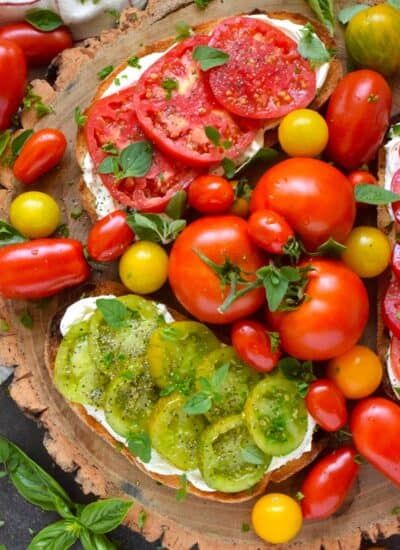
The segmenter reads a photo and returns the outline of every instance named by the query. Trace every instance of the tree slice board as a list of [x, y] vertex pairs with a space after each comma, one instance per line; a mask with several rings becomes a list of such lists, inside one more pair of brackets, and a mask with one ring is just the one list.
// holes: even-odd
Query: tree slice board
[[[137, 501], [126, 521], [130, 528], [139, 530], [138, 517], [142, 509], [149, 515], [142, 530], [145, 537], [153, 541], [163, 536], [163, 545], [174, 550], [187, 550], [197, 543], [201, 549], [225, 550], [234, 548], [238, 550], [254, 550], [268, 547], [251, 532], [243, 532], [242, 525], [250, 522], [252, 502], [234, 505], [206, 502], [195, 497], [188, 497], [184, 503], [177, 502], [173, 491], [157, 484], [129, 463], [121, 454], [95, 435], [88, 426], [83, 424], [53, 386], [43, 360], [44, 342], [50, 318], [64, 305], [79, 297], [83, 289], [74, 289], [54, 298], [47, 305], [0, 300], [0, 317], [10, 325], [10, 331], [0, 334], [0, 365], [16, 365], [11, 395], [25, 414], [29, 415], [46, 429], [44, 443], [49, 453], [64, 470], [74, 472], [84, 491], [103, 497], [122, 494]], [[69, 145], [68, 151], [60, 167], [41, 182], [38, 188], [49, 192], [58, 200], [71, 235], [84, 241], [90, 224], [85, 213], [76, 220], [70, 214], [80, 208], [78, 185], [80, 174], [74, 158], [74, 144], [76, 129], [73, 113], [77, 105], [83, 109], [90, 103], [98, 83], [97, 72], [106, 65], [116, 65], [134, 54], [141, 45], [174, 34], [176, 22], [183, 21], [192, 24], [258, 8], [271, 11], [282, 11], [282, 3], [274, 0], [214, 0], [205, 11], [198, 10], [190, 0], [151, 0], [143, 13], [130, 8], [122, 14], [119, 29], [104, 32], [99, 38], [90, 39], [61, 55], [50, 68], [49, 75], [53, 85], [43, 81], [34, 81], [34, 88], [46, 101], [52, 103], [55, 112], [38, 122], [32, 112], [23, 113], [23, 125], [29, 128], [60, 127], [67, 136]], [[326, 521], [306, 523], [299, 537], [283, 548], [303, 548], [309, 550], [358, 549], [363, 532], [374, 540], [380, 535], [388, 536], [399, 531], [398, 519], [391, 515], [392, 508], [400, 503], [399, 491], [368, 465], [363, 465], [358, 483], [351, 498], [338, 515]], [[10, 201], [19, 190], [8, 169], [0, 168], [0, 215], [6, 219]], [[284, 10], [311, 15], [304, 1], [289, 0], [284, 5]], [[19, 317], [26, 309], [33, 316], [34, 326], [30, 331], [22, 326]], [[279, 486], [279, 490], [295, 492], [300, 483], [297, 478]], [[338, 28], [338, 52], [344, 63], [343, 30]], [[371, 346], [375, 346], [375, 328], [371, 323], [366, 337]], [[400, 112], [400, 93], [396, 92], [393, 112]], [[115, 276], [112, 269], [105, 273], [94, 273], [94, 278]], [[160, 297], [171, 306], [176, 306], [164, 293]], [[346, 2], [341, 0], [336, 3], [339, 10]]]

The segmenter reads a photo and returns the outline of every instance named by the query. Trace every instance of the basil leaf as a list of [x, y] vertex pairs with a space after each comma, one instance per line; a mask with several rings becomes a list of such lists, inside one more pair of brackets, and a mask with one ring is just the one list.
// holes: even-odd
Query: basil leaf
[[329, 32], [332, 37], [334, 34], [334, 11], [333, 0], [307, 0], [308, 5], [315, 14], [321, 23], [325, 25]]
[[175, 220], [180, 219], [183, 215], [186, 209], [187, 201], [187, 194], [185, 190], [181, 190], [176, 192], [170, 200], [164, 212], [171, 218]]
[[212, 404], [212, 400], [211, 396], [203, 392], [199, 392], [191, 397], [185, 404], [183, 407], [183, 411], [188, 415], [194, 415], [203, 414], [207, 412], [211, 409]]
[[263, 147], [251, 158], [251, 161], [262, 160], [262, 161], [271, 162], [275, 161], [279, 156], [279, 154], [275, 149], [271, 148], [267, 148]]
[[306, 361], [302, 363], [298, 360], [292, 357], [285, 357], [278, 362], [278, 367], [286, 378], [293, 381], [299, 381], [309, 383], [316, 379], [313, 372], [313, 365], [311, 361]]
[[27, 12], [24, 19], [29, 23], [35, 28], [41, 31], [46, 32], [50, 32], [58, 28], [63, 25], [63, 22], [59, 15], [50, 10], [46, 9], [32, 9]]
[[17, 157], [20, 153], [26, 141], [33, 135], [34, 131], [31, 129], [27, 129], [22, 132], [12, 140], [11, 145], [11, 150], [14, 157]]
[[96, 306], [101, 312], [107, 324], [108, 325], [113, 328], [121, 328], [124, 324], [128, 317], [128, 310], [126, 306], [120, 301], [115, 299], [100, 298], [96, 300]]
[[257, 465], [262, 465], [266, 463], [266, 457], [264, 453], [254, 444], [250, 444], [241, 450], [242, 459], [246, 462], [250, 464]]
[[179, 490], [176, 493], [176, 500], [179, 502], [184, 501], [187, 495], [188, 483], [187, 479], [186, 474], [182, 474], [180, 477], [180, 482], [181, 486]]
[[48, 114], [54, 112], [53, 108], [45, 104], [44, 103], [41, 96], [34, 93], [31, 85], [28, 85], [25, 97], [22, 104], [24, 109], [34, 109], [39, 119]]
[[190, 37], [193, 33], [192, 29], [191, 28], [187, 23], [183, 21], [178, 21], [175, 26], [176, 34], [176, 41], [181, 41], [185, 39]]
[[218, 147], [220, 145], [220, 141], [221, 137], [219, 132], [218, 129], [212, 126], [205, 126], [204, 130], [207, 137], [214, 145]]
[[0, 219], [0, 247], [25, 242], [28, 240], [23, 236], [13, 227], [4, 221]]
[[165, 245], [175, 240], [180, 232], [186, 227], [186, 220], [180, 219], [175, 220], [164, 214], [143, 214], [135, 212], [127, 216], [127, 224], [133, 229], [138, 239], [143, 240], [147, 240]]
[[229, 59], [229, 55], [221, 50], [207, 46], [197, 46], [193, 51], [192, 55], [195, 60], [199, 62], [200, 66], [203, 71], [207, 71], [212, 68], [223, 65], [227, 63]]
[[92, 533], [88, 529], [83, 529], [80, 536], [80, 541], [84, 550], [118, 550], [115, 544], [111, 542], [108, 538], [103, 535]]
[[101, 500], [89, 504], [84, 507], [79, 517], [80, 521], [95, 534], [105, 534], [117, 528], [122, 523], [133, 503], [132, 501], [128, 501], [114, 498], [113, 499]]
[[97, 170], [99, 174], [112, 174], [118, 171], [118, 162], [116, 158], [114, 157], [107, 157], [103, 159], [103, 160], [99, 165]]
[[76, 542], [79, 536], [81, 528], [77, 522], [73, 520], [65, 519], [56, 522], [46, 527], [34, 536], [27, 548], [27, 550], [67, 550]]
[[199, 386], [203, 393], [206, 393], [212, 395], [214, 390], [209, 380], [204, 377], [200, 377], [198, 381], [199, 382]]
[[4, 130], [0, 135], [0, 159], [6, 150], [11, 138], [11, 131], [9, 130]]
[[330, 61], [331, 55], [324, 44], [316, 33], [313, 27], [309, 22], [301, 30], [301, 38], [298, 45], [298, 51], [302, 57], [310, 61], [311, 65], [314, 67]]
[[141, 69], [140, 58], [136, 56], [132, 56], [132, 57], [128, 59], [127, 64], [132, 67], [139, 69]]
[[142, 177], [146, 175], [152, 165], [153, 155], [152, 145], [146, 141], [139, 141], [141, 142], [136, 142], [129, 145], [124, 149], [122, 151], [120, 155], [120, 162], [123, 172], [122, 177]]
[[373, 205], [381, 205], [388, 204], [393, 202], [400, 201], [400, 194], [393, 193], [393, 192], [377, 186], [373, 184], [358, 184], [355, 188], [355, 196], [356, 202]]
[[84, 126], [85, 125], [87, 120], [87, 116], [83, 114], [80, 107], [78, 106], [77, 106], [74, 111], [74, 118], [76, 123], [79, 128]]
[[100, 70], [97, 74], [97, 76], [99, 80], [103, 80], [113, 72], [115, 66], [109, 65]]
[[230, 365], [229, 363], [225, 363], [214, 371], [211, 378], [211, 385], [213, 392], [214, 392], [218, 393], [221, 389], [221, 387], [227, 376], [229, 371]]
[[356, 14], [370, 7], [371, 6], [369, 6], [365, 4], [355, 4], [357, 5], [348, 6], [339, 11], [337, 18], [338, 18], [339, 22], [343, 24], [347, 24]]
[[232, 160], [228, 158], [224, 158], [221, 163], [222, 166], [224, 170], [224, 174], [228, 179], [232, 179], [235, 175], [237, 168], [235, 164]]
[[142, 462], [146, 463], [150, 462], [151, 458], [151, 441], [149, 436], [145, 432], [140, 434], [131, 434], [127, 439], [128, 448], [133, 455], [138, 457]]

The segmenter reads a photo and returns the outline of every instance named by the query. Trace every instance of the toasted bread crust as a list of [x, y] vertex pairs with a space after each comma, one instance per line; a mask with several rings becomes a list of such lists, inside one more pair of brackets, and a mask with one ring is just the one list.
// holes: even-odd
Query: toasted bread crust
[[[249, 490], [231, 494], [220, 492], [203, 492], [188, 482], [188, 492], [192, 494], [207, 500], [229, 503], [237, 503], [247, 501], [264, 493], [269, 481], [280, 482], [292, 476], [312, 462], [325, 447], [324, 440], [314, 443], [311, 451], [302, 455], [299, 459], [290, 462], [274, 472], [265, 474], [258, 484]], [[122, 447], [106, 429], [96, 420], [88, 414], [81, 404], [68, 403], [71, 408], [84, 424], [88, 426], [91, 430], [126, 457], [129, 461], [154, 480], [173, 489], [178, 489], [182, 486], [179, 476], [173, 475], [162, 475], [149, 471], [126, 447]], [[57, 352], [62, 338], [59, 329], [60, 321], [65, 310], [65, 308], [54, 316], [49, 325], [45, 346], [45, 361], [51, 377], [54, 369]], [[119, 296], [127, 293], [126, 289], [119, 283], [112, 281], [103, 281], [97, 284], [89, 284], [86, 288], [86, 295], [95, 296], [111, 294]], [[171, 314], [177, 319], [185, 319], [182, 315], [174, 310], [170, 309]]]
[[[268, 12], [261, 10], [253, 10], [253, 12], [237, 14], [238, 15], [250, 15], [258, 13], [263, 13], [275, 19], [287, 19], [291, 21], [302, 25], [311, 22], [322, 41], [332, 50], [335, 46], [335, 42], [323, 25], [300, 14], [282, 11], [278, 12]], [[343, 74], [341, 62], [337, 58], [333, 58], [331, 62], [328, 74], [323, 86], [318, 92], [310, 107], [317, 110], [322, 107], [329, 98]], [[80, 183], [81, 198], [83, 206], [87, 212], [93, 223], [98, 219], [95, 207], [95, 198], [82, 179]], [[149, 54], [166, 50], [175, 43], [175, 37], [170, 37], [142, 47], [136, 54], [139, 58]], [[124, 62], [115, 69], [98, 87], [92, 101], [93, 102], [101, 98], [103, 94], [112, 83], [116, 76], [127, 67], [127, 62]], [[84, 131], [81, 127], [78, 131], [76, 143], [76, 157], [79, 165], [83, 170], [83, 162], [84, 158], [87, 153], [87, 146]], [[276, 144], [277, 140], [277, 128], [279, 120], [271, 120], [270, 130], [265, 133], [264, 143], [266, 147]], [[224, 18], [219, 19], [197, 25], [192, 29], [197, 33], [210, 33]]]

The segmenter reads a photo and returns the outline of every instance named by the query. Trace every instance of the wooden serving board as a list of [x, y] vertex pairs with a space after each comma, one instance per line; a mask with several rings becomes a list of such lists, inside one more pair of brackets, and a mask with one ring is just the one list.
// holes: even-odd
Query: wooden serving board
[[[17, 365], [10, 393], [24, 413], [36, 419], [46, 430], [44, 444], [55, 461], [65, 470], [74, 472], [84, 491], [103, 497], [121, 495], [132, 497], [137, 502], [126, 521], [129, 527], [138, 530], [138, 515], [143, 508], [149, 514], [142, 532], [151, 541], [163, 536], [163, 545], [174, 550], [187, 550], [197, 543], [202, 550], [243, 549], [254, 550], [267, 547], [251, 532], [242, 532], [242, 523], [250, 523], [251, 503], [229, 505], [204, 501], [195, 497], [188, 497], [184, 503], [177, 502], [173, 491], [157, 484], [134, 467], [79, 420], [67, 403], [54, 389], [43, 360], [44, 341], [50, 318], [65, 304], [78, 297], [83, 289], [75, 289], [51, 300], [46, 306], [0, 300], [0, 317], [8, 322], [12, 330], [0, 334], [0, 365]], [[198, 10], [190, 0], [151, 0], [145, 12], [136, 12], [133, 8], [122, 14], [119, 29], [104, 32], [100, 38], [90, 39], [73, 49], [63, 53], [50, 69], [49, 76], [55, 80], [53, 87], [43, 81], [35, 81], [35, 88], [45, 101], [51, 101], [55, 112], [38, 122], [32, 112], [23, 113], [24, 127], [59, 127], [66, 134], [69, 144], [68, 151], [59, 169], [43, 180], [37, 188], [51, 193], [59, 202], [71, 235], [85, 241], [89, 223], [85, 214], [75, 221], [70, 213], [80, 207], [78, 190], [79, 170], [74, 157], [74, 144], [76, 129], [73, 113], [77, 105], [83, 109], [89, 104], [98, 84], [97, 72], [106, 65], [117, 65], [137, 51], [139, 46], [175, 34], [175, 25], [179, 20], [191, 24], [258, 8], [273, 11], [284, 10], [311, 15], [304, 1], [290, 0], [284, 3], [273, 0], [213, 0], [205, 12]], [[400, 493], [395, 487], [367, 465], [362, 465], [359, 481], [352, 497], [338, 515], [324, 522], [306, 523], [299, 537], [285, 548], [357, 550], [364, 532], [374, 539], [381, 534], [388, 536], [399, 531], [399, 520], [391, 514], [392, 507], [400, 505]], [[0, 216], [6, 220], [10, 201], [19, 190], [7, 169], [0, 168]], [[32, 330], [24, 329], [19, 320], [20, 313], [28, 309], [35, 320]], [[296, 491], [300, 481], [296, 479], [278, 489]], [[344, 60], [342, 29], [338, 29], [339, 56]], [[399, 81], [396, 82], [395, 113], [400, 111]], [[375, 344], [375, 329], [371, 323], [368, 340], [373, 348]], [[112, 270], [108, 274], [94, 273], [94, 277], [113, 276]], [[337, 1], [337, 10], [347, 2]], [[163, 300], [174, 306], [164, 293]]]

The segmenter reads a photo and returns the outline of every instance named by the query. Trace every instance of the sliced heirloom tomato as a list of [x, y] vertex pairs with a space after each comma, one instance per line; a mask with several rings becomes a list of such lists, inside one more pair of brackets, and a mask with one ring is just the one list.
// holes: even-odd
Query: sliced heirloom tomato
[[[144, 177], [130, 177], [120, 180], [116, 179], [113, 175], [100, 174], [101, 179], [115, 200], [124, 205], [142, 211], [160, 212], [164, 210], [168, 202], [176, 192], [187, 187], [199, 173], [169, 158], [153, 146], [153, 160], [150, 169]], [[122, 91], [99, 100], [90, 108], [85, 129], [85, 135], [90, 155], [97, 169], [109, 153], [106, 151], [121, 150], [132, 143], [142, 141], [146, 139], [137, 119], [133, 102], [133, 94], [134, 88], [130, 87]]]
[[[216, 101], [209, 86], [206, 75], [201, 71], [200, 64], [192, 57], [196, 47], [208, 45], [209, 37], [198, 35], [181, 42], [151, 66], [140, 78], [135, 88], [134, 105], [139, 122], [148, 138], [168, 155], [191, 166], [206, 167], [220, 162], [225, 157], [232, 159], [237, 158], [251, 143], [255, 135], [256, 129], [249, 129], [249, 124], [235, 118]], [[211, 127], [218, 132], [218, 139], [210, 139], [206, 132], [206, 127]]]
[[234, 17], [225, 20], [214, 29], [208, 44], [229, 54], [229, 61], [222, 66], [211, 69], [209, 75], [211, 88], [218, 101], [229, 111], [241, 117], [260, 119], [278, 118], [297, 108], [304, 107], [313, 100], [316, 92], [316, 80], [315, 73], [310, 64], [298, 52], [298, 44], [281, 31], [262, 21], [245, 17]]
[[392, 277], [384, 296], [381, 307], [383, 321], [386, 327], [398, 338], [400, 338], [400, 314], [399, 316], [400, 308], [400, 280], [395, 277]]

